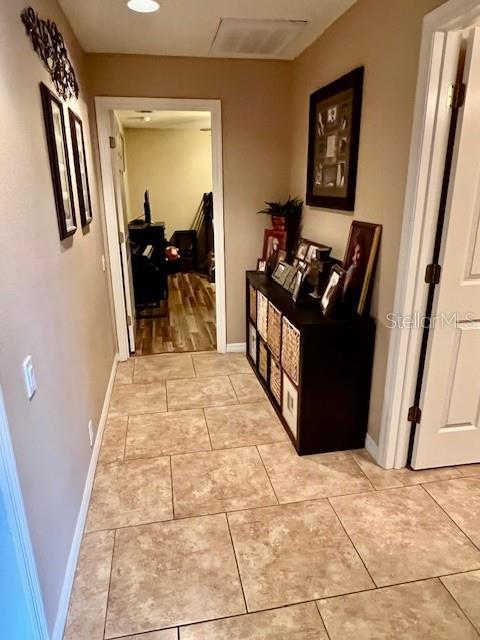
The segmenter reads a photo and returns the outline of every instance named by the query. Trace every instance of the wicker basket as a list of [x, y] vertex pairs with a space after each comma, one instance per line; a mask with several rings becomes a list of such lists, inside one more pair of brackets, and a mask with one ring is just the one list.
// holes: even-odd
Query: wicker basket
[[268, 351], [265, 343], [261, 340], [259, 341], [258, 358], [258, 368], [260, 373], [266, 382], [267, 381], [268, 371]]
[[259, 291], [257, 291], [257, 329], [261, 337], [266, 341], [267, 339], [268, 313], [268, 299]]
[[269, 301], [268, 308], [267, 342], [273, 355], [279, 360], [280, 359], [281, 345], [282, 321], [282, 313]]
[[279, 363], [272, 356], [270, 359], [270, 378], [269, 382], [271, 391], [273, 395], [279, 406], [281, 406], [281, 368]]
[[299, 379], [300, 342], [300, 332], [283, 316], [282, 323], [282, 338], [281, 361], [283, 368], [295, 385], [298, 385]]
[[249, 288], [250, 309], [249, 312], [250, 318], [255, 324], [256, 322], [256, 290], [250, 283]]

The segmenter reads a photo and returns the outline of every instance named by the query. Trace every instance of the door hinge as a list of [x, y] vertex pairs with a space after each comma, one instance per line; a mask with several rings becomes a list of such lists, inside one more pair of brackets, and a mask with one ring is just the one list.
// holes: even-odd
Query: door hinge
[[407, 418], [409, 422], [412, 422], [417, 424], [420, 423], [421, 419], [421, 410], [418, 406], [414, 405], [409, 408]]
[[119, 243], [122, 244], [125, 242], [125, 236], [123, 232], [121, 231], [119, 231], [118, 235], [119, 239]]
[[441, 270], [441, 266], [437, 263], [433, 263], [428, 265], [427, 264], [425, 275], [425, 282], [428, 284], [432, 284], [437, 285], [440, 281]]
[[109, 142], [111, 150], [116, 148], [116, 140], [114, 136], [109, 136]]
[[449, 86], [448, 91], [447, 99], [447, 103], [448, 107], [456, 109], [460, 108], [464, 103], [466, 85], [462, 83], [457, 83]]
[[132, 326], [132, 317], [129, 315], [127, 315], [127, 324], [128, 326]]

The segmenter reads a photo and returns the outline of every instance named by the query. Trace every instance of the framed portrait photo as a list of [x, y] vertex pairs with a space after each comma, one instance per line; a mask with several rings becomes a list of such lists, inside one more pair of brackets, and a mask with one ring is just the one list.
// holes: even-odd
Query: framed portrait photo
[[358, 221], [354, 221], [351, 225], [343, 266], [345, 270], [345, 277], [343, 287], [342, 298], [345, 304], [355, 309], [360, 316], [365, 310], [371, 287], [382, 228], [381, 225]]
[[50, 90], [47, 86], [41, 83], [40, 87], [47, 143], [55, 202], [60, 237], [61, 241], [75, 233], [77, 229], [67, 144], [63, 107], [62, 103]]
[[262, 259], [258, 259], [257, 261], [257, 265], [256, 270], [259, 272], [266, 272], [267, 268], [267, 263], [266, 261]]
[[288, 272], [288, 266], [285, 262], [281, 261], [282, 262], [279, 262], [274, 271], [272, 275], [273, 280], [274, 280], [279, 284], [283, 285], [283, 283]]
[[82, 121], [78, 115], [77, 115], [69, 108], [69, 117], [75, 173], [79, 208], [82, 227], [88, 226], [92, 220], [92, 214], [88, 174]]
[[336, 304], [341, 297], [342, 293], [342, 287], [345, 276], [345, 272], [343, 268], [338, 265], [333, 265], [330, 276], [323, 294], [320, 301], [320, 305], [323, 313], [327, 315], [331, 314]]
[[330, 209], [353, 211], [355, 206], [355, 196], [362, 98], [364, 67], [359, 67], [312, 94], [310, 100], [308, 158], [306, 201], [308, 205]]
[[274, 261], [276, 263], [280, 251], [285, 251], [286, 247], [286, 231], [275, 229], [265, 229], [264, 234], [264, 241], [262, 258], [270, 264]]

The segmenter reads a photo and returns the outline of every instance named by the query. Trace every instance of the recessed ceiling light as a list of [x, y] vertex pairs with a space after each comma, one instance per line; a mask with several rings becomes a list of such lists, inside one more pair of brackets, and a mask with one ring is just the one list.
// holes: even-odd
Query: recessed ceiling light
[[127, 3], [128, 8], [135, 12], [144, 13], [152, 13], [156, 11], [160, 8], [160, 4], [155, 0], [129, 0]]

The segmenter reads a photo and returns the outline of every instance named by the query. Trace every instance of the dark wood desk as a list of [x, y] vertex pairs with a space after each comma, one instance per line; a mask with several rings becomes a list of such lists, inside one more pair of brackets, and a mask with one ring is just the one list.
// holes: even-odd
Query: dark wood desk
[[128, 226], [130, 240], [136, 244], [142, 245], [146, 245], [150, 244], [154, 246], [165, 243], [165, 226], [163, 222], [156, 222], [149, 224], [137, 224], [131, 221]]

